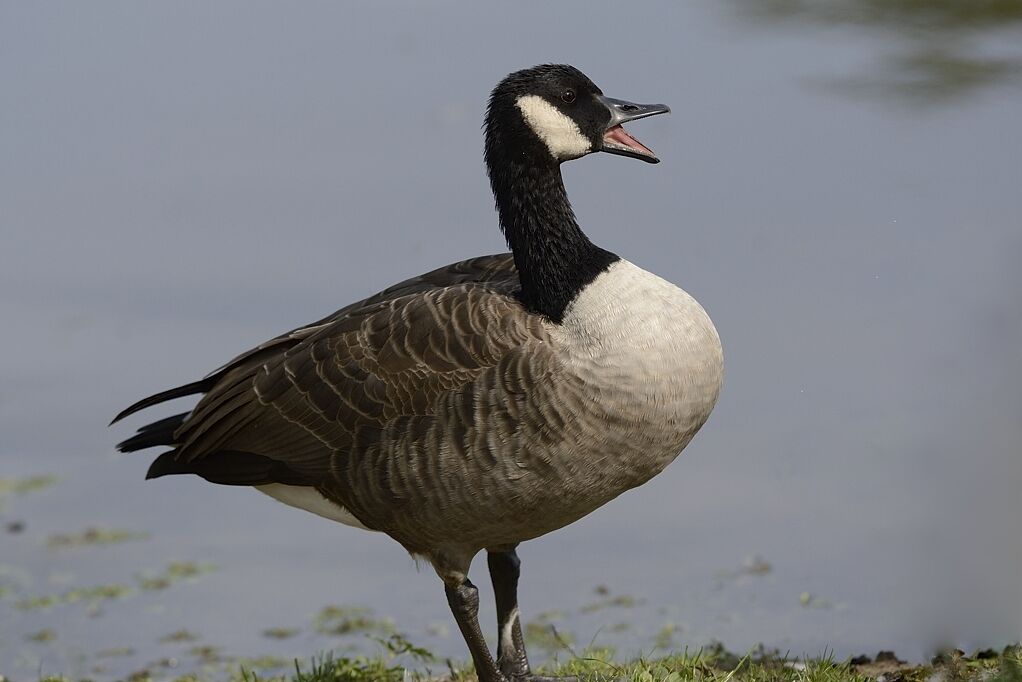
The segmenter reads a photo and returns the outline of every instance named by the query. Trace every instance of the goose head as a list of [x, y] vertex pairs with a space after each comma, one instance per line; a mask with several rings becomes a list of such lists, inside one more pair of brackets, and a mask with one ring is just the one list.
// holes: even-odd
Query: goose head
[[639, 104], [606, 96], [584, 73], [569, 65], [545, 64], [513, 73], [500, 82], [492, 92], [486, 116], [486, 158], [491, 170], [501, 161], [511, 161], [528, 165], [544, 165], [557, 164], [600, 151], [639, 159], [651, 163], [659, 163], [655, 153], [621, 128], [623, 123], [671, 111], [664, 104]]

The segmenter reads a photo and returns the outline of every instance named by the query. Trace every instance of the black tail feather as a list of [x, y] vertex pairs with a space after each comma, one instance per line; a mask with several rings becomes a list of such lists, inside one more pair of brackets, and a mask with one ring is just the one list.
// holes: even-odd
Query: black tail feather
[[204, 457], [192, 460], [179, 459], [177, 450], [171, 450], [163, 453], [154, 460], [147, 472], [146, 479], [152, 479], [168, 475], [189, 474], [197, 475], [210, 482], [225, 485], [255, 486], [273, 483], [281, 483], [289, 485], [313, 485], [314, 481], [280, 462], [258, 454], [230, 451], [218, 451], [215, 457]]
[[184, 421], [189, 412], [186, 412], [162, 419], [142, 427], [138, 431], [135, 435], [118, 444], [117, 449], [122, 452], [132, 452], [151, 447], [160, 446], [171, 446], [175, 445], [174, 433]]
[[217, 373], [198, 381], [164, 391], [138, 401], [121, 412], [110, 422], [111, 425], [134, 413], [151, 406], [177, 398], [200, 393], [205, 393], [212, 389], [216, 382], [221, 376]]

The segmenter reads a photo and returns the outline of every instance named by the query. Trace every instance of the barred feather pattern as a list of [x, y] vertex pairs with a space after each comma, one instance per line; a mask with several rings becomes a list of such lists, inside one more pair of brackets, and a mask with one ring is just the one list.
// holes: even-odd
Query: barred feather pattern
[[[567, 525], [659, 472], [678, 454], [708, 417], [721, 386], [720, 342], [702, 308], [681, 290], [625, 261], [616, 262], [573, 302], [560, 325], [525, 309], [515, 296], [519, 280], [509, 253], [461, 262], [405, 282], [312, 325], [273, 340], [234, 360], [173, 434], [172, 473], [198, 473], [216, 482], [254, 485], [281, 482], [311, 486], [355, 516], [366, 527], [386, 533], [435, 564], [461, 564], [480, 549], [509, 546]], [[222, 472], [215, 463], [229, 454], [230, 468]], [[244, 472], [245, 452], [253, 469]]]

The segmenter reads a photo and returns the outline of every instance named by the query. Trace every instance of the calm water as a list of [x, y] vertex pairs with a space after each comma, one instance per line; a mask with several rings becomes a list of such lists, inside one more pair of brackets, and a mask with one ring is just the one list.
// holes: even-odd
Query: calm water
[[[707, 307], [724, 341], [728, 374], [720, 405], [701, 435], [667, 472], [569, 528], [522, 546], [525, 620], [541, 613], [580, 647], [594, 641], [632, 655], [662, 645], [695, 647], [716, 639], [739, 651], [759, 642], [796, 653], [850, 655], [888, 647], [916, 659], [942, 644], [1001, 645], [1022, 635], [1018, 536], [1022, 386], [1022, 213], [1018, 11], [971, 15], [939, 2], [919, 14], [918, 3], [775, 3], [757, 12], [738, 3], [655, 3], [609, 12], [581, 2], [500, 10], [460, 2], [282, 6], [270, 4], [6, 4], [0, 7], [0, 230], [0, 479], [0, 673], [21, 681], [45, 672], [113, 678], [172, 657], [176, 674], [216, 657], [306, 656], [333, 648], [375, 650], [363, 634], [316, 635], [314, 619], [325, 605], [364, 606], [440, 655], [467, 658], [434, 573], [416, 567], [395, 543], [284, 507], [256, 493], [181, 478], [145, 483], [146, 455], [120, 456], [111, 447], [142, 420], [107, 430], [109, 417], [140, 396], [196, 378], [251, 345], [412, 274], [461, 258], [503, 249], [481, 163], [479, 125], [487, 91], [506, 72], [542, 61], [571, 61], [613, 96], [670, 103], [675, 113], [630, 128], [664, 160], [656, 167], [604, 155], [564, 167], [579, 219], [596, 242], [685, 287]], [[51, 548], [47, 539], [92, 528], [148, 534], [116, 545]], [[60, 480], [42, 490], [11, 492], [11, 482], [47, 474]], [[197, 642], [159, 642], [181, 628], [198, 635]], [[300, 631], [288, 640], [263, 636], [273, 626]], [[48, 594], [73, 603], [23, 608]], [[74, 598], [98, 585], [117, 596]], [[191, 562], [200, 573], [182, 577], [173, 562]]]

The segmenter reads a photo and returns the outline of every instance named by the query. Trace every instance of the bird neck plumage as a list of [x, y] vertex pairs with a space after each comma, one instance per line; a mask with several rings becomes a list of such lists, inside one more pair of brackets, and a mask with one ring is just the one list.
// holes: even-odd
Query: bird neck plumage
[[618, 257], [592, 243], [579, 227], [568, 199], [558, 164], [527, 164], [517, 161], [511, 161], [498, 168], [490, 167], [490, 177], [499, 215], [500, 225], [513, 254], [521, 285], [519, 297], [526, 308], [560, 323], [568, 306], [583, 288], [609, 267]]

